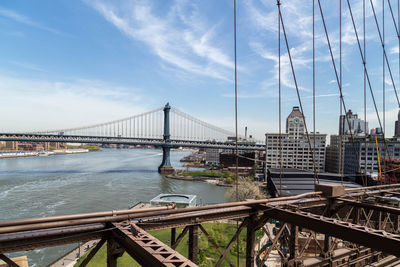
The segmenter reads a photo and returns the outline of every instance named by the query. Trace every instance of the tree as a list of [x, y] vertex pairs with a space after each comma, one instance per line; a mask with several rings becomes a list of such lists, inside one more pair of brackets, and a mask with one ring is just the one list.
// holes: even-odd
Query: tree
[[250, 170], [249, 176], [253, 178], [253, 179], [255, 178], [258, 167], [255, 163], [252, 167], [251, 172]]
[[225, 197], [230, 201], [243, 201], [247, 199], [259, 199], [266, 198], [266, 196], [262, 191], [256, 182], [252, 181], [248, 179], [243, 179], [239, 181], [237, 193], [237, 198], [236, 195], [236, 186], [229, 188], [225, 194]]

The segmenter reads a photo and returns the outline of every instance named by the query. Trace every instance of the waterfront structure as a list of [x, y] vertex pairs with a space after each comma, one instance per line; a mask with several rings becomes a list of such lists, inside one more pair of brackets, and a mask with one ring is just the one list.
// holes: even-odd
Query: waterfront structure
[[[257, 163], [257, 157], [259, 155], [255, 152], [244, 152], [243, 154], [242, 152], [238, 158], [238, 167], [247, 167], [251, 168], [252, 167]], [[234, 153], [227, 152], [223, 152], [219, 154], [219, 161], [224, 167], [225, 168], [232, 167], [236, 166], [236, 154]]]
[[[378, 154], [376, 146], [375, 136], [370, 135], [366, 141], [364, 137], [358, 137], [354, 139], [354, 142], [348, 142], [345, 144], [344, 167], [344, 172], [347, 174], [354, 174], [360, 172], [375, 173], [379, 173], [378, 158]], [[389, 157], [392, 159], [400, 159], [400, 141], [394, 138], [392, 139], [386, 139], [387, 151], [385, 154], [385, 145], [381, 138], [378, 142], [379, 155], [381, 159]]]
[[16, 141], [6, 141], [5, 144], [5, 148], [8, 150], [18, 150], [18, 142]]
[[[359, 119], [357, 114], [353, 114], [352, 110], [348, 110], [348, 112], [344, 115], [340, 115], [339, 122], [339, 135], [346, 135], [355, 134], [355, 135], [364, 133], [368, 133], [368, 124], [367, 122], [366, 124], [364, 120]], [[349, 129], [349, 125], [350, 123], [350, 127]]]
[[220, 153], [224, 150], [216, 148], [206, 148], [205, 151], [205, 160], [206, 164], [217, 165], [220, 163], [219, 156], [220, 158]]
[[313, 152], [315, 156], [315, 162], [317, 171], [322, 172], [325, 168], [325, 152], [326, 134], [315, 133], [315, 148], [314, 145], [314, 133], [309, 133], [311, 145], [311, 150], [305, 133], [304, 118], [298, 107], [293, 107], [292, 111], [287, 118], [286, 123], [286, 133], [266, 133], [266, 168], [280, 168], [280, 154], [282, 154], [282, 168], [293, 168], [305, 170], [314, 170]]
[[395, 129], [394, 136], [396, 137], [400, 137], [400, 109], [398, 113], [398, 118], [395, 122]]

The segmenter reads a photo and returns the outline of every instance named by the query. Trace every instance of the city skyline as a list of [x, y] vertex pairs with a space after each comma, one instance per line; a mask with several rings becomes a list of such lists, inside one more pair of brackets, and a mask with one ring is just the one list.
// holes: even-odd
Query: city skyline
[[[137, 114], [162, 106], [167, 102], [178, 108], [203, 120], [230, 130], [234, 130], [233, 1], [175, 1], [166, 3], [159, 1], [98, 1], [65, 2], [41, 1], [40, 5], [18, 1], [3, 1], [0, 6], [1, 43], [0, 80], [0, 92], [4, 98], [0, 111], [8, 116], [2, 119], [2, 131], [68, 128], [108, 121]], [[239, 103], [239, 132], [244, 134], [244, 127], [248, 125], [248, 132], [258, 139], [264, 139], [265, 132], [278, 132], [277, 63], [277, 11], [275, 3], [249, 0], [238, 3], [238, 81]], [[312, 42], [312, 1], [282, 1], [282, 11], [298, 79], [308, 128], [312, 132]], [[317, 11], [316, 21], [317, 105], [317, 132], [336, 135], [338, 129], [339, 111], [338, 91], [326, 44], [320, 16]], [[346, 5], [343, 5], [343, 89], [346, 105], [363, 119], [363, 81], [361, 61]], [[379, 110], [382, 111], [382, 54], [370, 6], [367, 5], [367, 64]], [[293, 106], [299, 106], [282, 37], [282, 126]], [[337, 66], [339, 55], [337, 16], [338, 4], [322, 2]], [[395, 82], [398, 81], [398, 42], [389, 14], [385, 20], [387, 48]], [[386, 71], [386, 136], [392, 136], [398, 111], [387, 68]], [[371, 128], [379, 127], [369, 94], [367, 120]], [[358, 3], [353, 7], [358, 29], [361, 35], [362, 7]], [[374, 7], [380, 20], [381, 4]]]

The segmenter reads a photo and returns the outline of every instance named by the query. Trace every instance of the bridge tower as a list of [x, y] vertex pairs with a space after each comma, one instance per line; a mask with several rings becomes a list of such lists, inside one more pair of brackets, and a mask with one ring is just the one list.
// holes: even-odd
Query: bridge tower
[[158, 169], [159, 173], [162, 174], [169, 174], [174, 172], [174, 168], [172, 166], [170, 162], [170, 151], [171, 147], [170, 142], [170, 121], [169, 116], [171, 107], [170, 106], [168, 102], [163, 109], [164, 113], [164, 131], [163, 138], [165, 142], [166, 143], [162, 146], [163, 152], [163, 157], [162, 162]]

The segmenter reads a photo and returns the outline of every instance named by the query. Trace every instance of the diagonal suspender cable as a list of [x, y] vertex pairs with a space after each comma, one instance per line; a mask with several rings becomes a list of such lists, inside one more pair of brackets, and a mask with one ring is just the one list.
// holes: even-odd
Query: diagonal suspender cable
[[[370, 91], [374, 106], [375, 111], [377, 116], [378, 122], [381, 128], [383, 129], [381, 121], [377, 107], [375, 99], [367, 69], [364, 63], [364, 68], [368, 85]], [[354, 18], [349, 0], [347, 0], [349, 10], [351, 17], [354, 30], [356, 36], [357, 42], [359, 49], [360, 55], [363, 62], [365, 62], [365, 60], [361, 47], [358, 34], [357, 29], [355, 25]], [[388, 152], [386, 140], [384, 139], [383, 138], [384, 145], [385, 147]], [[390, 158], [390, 152], [389, 154], [389, 160]]]
[[[386, 62], [387, 67], [390, 75], [392, 84], [393, 84], [393, 88], [395, 93], [398, 105], [400, 108], [400, 103], [397, 91], [395, 85], [391, 69], [389, 61], [387, 57], [384, 40], [384, 29], [382, 30], [383, 34], [381, 34], [380, 28], [378, 23], [377, 18], [372, 0], [370, 0], [371, 5], [374, 16], [375, 22], [380, 40], [381, 42], [383, 53], [383, 64]], [[384, 115], [383, 119], [384, 124], [383, 124], [385, 127], [385, 117]], [[383, 85], [383, 91], [384, 93], [385, 91], [385, 85]], [[385, 99], [382, 100], [384, 100], [383, 103], [384, 105], [385, 103]], [[383, 65], [383, 70], [385, 67], [385, 65]], [[383, 72], [383, 76], [385, 74], [384, 70]], [[383, 114], [385, 114], [385, 109], [384, 110]], [[385, 107], [383, 104], [383, 108], [386, 108]], [[383, 84], [384, 84], [384, 78], [383, 80]]]
[[[344, 112], [347, 115], [347, 111], [342, 92], [342, 89], [337, 70], [332, 50], [328, 33], [321, 5], [320, 0], [318, 0], [319, 7], [322, 20], [328, 45], [334, 70], [337, 83], [339, 90], [341, 102], [343, 106]], [[354, 136], [352, 132], [353, 131], [350, 131], [351, 139], [355, 156], [357, 161], [358, 167], [359, 170], [360, 168], [359, 156], [358, 154], [355, 147], [354, 140]], [[349, 129], [351, 129], [351, 125], [348, 117], [346, 115], [345, 118], [348, 124]], [[363, 182], [364, 186], [366, 185], [364, 180]]]
[[383, 138], [385, 138], [386, 128], [386, 123], [385, 104], [385, 22], [384, 24], [385, 18], [385, 2], [386, 1], [382, 0], [382, 46], [382, 87], [383, 93], [382, 91], [383, 103]]
[[[286, 33], [284, 24], [281, 11], [280, 4], [278, 4], [278, 8], [279, 16], [285, 41], [286, 46], [290, 63], [293, 78], [296, 90], [299, 103], [301, 111], [303, 115], [304, 116], [304, 112], [302, 104], [298, 86], [296, 77], [293, 64], [289, 46]], [[312, 154], [313, 163], [314, 171], [314, 184], [319, 183], [319, 180], [316, 166], [314, 150], [311, 145], [310, 137], [309, 134], [306, 122], [305, 117], [304, 118], [304, 125], [306, 132], [306, 134], [310, 151]], [[277, 4], [278, 3], [281, 1], [277, 0]]]
[[[364, 138], [364, 153], [365, 157], [364, 162], [364, 173], [366, 176], [367, 170], [367, 124], [366, 105], [366, 67], [365, 69], [366, 61], [366, 34], [365, 7], [365, 0], [363, 0], [363, 37], [364, 59], [363, 64], [364, 68], [363, 72], [364, 84], [363, 92], [364, 100], [364, 133], [365, 131]], [[367, 177], [363, 178], [366, 179], [366, 178]]]

